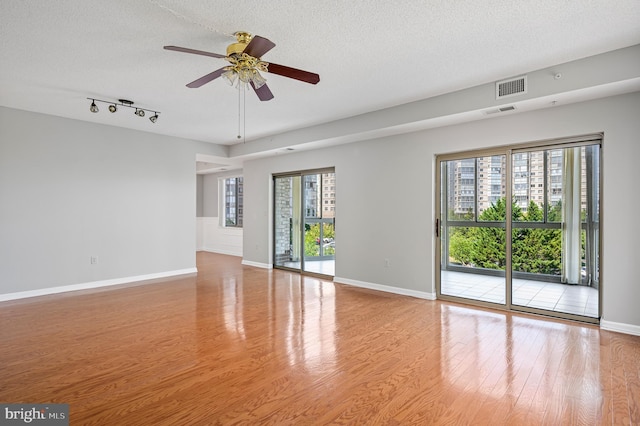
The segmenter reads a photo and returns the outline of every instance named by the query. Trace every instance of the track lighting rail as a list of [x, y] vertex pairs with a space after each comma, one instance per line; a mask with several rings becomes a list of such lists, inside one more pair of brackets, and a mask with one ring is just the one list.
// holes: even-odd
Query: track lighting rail
[[116, 102], [102, 100], [95, 98], [86, 98], [92, 101], [89, 110], [93, 113], [98, 113], [99, 109], [95, 102], [108, 104], [108, 110], [112, 113], [116, 113], [119, 107], [125, 107], [130, 108], [135, 110], [134, 114], [140, 117], [145, 117], [146, 113], [154, 113], [154, 115], [150, 116], [149, 119], [152, 123], [156, 123], [160, 112], [153, 110], [145, 108], [141, 108], [133, 106], [134, 102], [129, 100], [124, 99], [120, 99]]

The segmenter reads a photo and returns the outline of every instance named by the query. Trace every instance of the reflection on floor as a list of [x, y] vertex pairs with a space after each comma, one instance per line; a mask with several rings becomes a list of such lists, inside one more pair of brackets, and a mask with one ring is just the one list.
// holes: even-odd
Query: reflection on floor
[[[305, 260], [304, 268], [305, 272], [315, 273], [329, 276], [333, 277], [335, 274], [335, 259], [329, 260], [319, 260], [315, 261]], [[300, 262], [285, 262], [282, 266], [289, 268], [298, 269], [302, 268]]]
[[[596, 318], [598, 317], [598, 290], [590, 287], [573, 285], [568, 285], [521, 279], [513, 279], [513, 291], [512, 304], [517, 305]], [[441, 294], [503, 304], [505, 303], [505, 278], [460, 272], [442, 271], [441, 280]]]

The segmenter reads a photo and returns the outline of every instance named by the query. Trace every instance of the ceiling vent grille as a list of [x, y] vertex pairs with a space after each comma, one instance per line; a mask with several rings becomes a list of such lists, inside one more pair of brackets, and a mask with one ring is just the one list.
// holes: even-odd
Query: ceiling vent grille
[[501, 107], [495, 109], [487, 110], [486, 109], [483, 114], [488, 115], [500, 113], [517, 110], [516, 109], [515, 105], [511, 105], [507, 106]]
[[496, 99], [501, 99], [507, 97], [515, 96], [527, 93], [527, 76], [521, 76], [512, 79], [496, 82]]

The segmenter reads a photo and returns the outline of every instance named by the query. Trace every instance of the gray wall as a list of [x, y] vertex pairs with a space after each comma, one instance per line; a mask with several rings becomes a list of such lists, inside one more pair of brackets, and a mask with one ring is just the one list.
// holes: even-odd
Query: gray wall
[[219, 193], [218, 181], [220, 178], [235, 177], [242, 177], [242, 172], [241, 168], [236, 170], [228, 171], [224, 172], [208, 174], [197, 176], [202, 179], [202, 187], [201, 200], [199, 200], [199, 205], [202, 204], [202, 211], [199, 217], [219, 217], [218, 205], [219, 203]]
[[[0, 294], [182, 270], [195, 267], [196, 189], [195, 159], [197, 153], [220, 155], [219, 147], [209, 144], [0, 107]], [[91, 256], [98, 256], [98, 264], [90, 264]]]
[[[603, 319], [640, 327], [640, 287], [637, 283], [636, 248], [640, 232], [631, 220], [640, 210], [640, 200], [635, 177], [640, 157], [640, 121], [637, 114], [640, 109], [640, 92], [592, 101], [500, 117], [318, 150], [249, 161], [244, 164], [245, 193], [244, 260], [258, 264], [272, 264], [270, 244], [272, 232], [271, 175], [279, 172], [336, 166], [336, 277], [424, 292], [434, 292], [434, 237], [433, 233], [435, 192], [434, 183], [434, 159], [437, 154], [600, 132], [605, 132], [603, 152], [603, 244], [602, 261]], [[384, 259], [390, 259], [390, 267], [384, 267]]]
[[197, 175], [196, 180], [196, 217], [203, 217], [204, 188], [203, 190], [204, 184], [204, 175]]
[[203, 176], [203, 217], [219, 217], [218, 206], [218, 201], [219, 197], [218, 190], [218, 182], [219, 174], [208, 174]]

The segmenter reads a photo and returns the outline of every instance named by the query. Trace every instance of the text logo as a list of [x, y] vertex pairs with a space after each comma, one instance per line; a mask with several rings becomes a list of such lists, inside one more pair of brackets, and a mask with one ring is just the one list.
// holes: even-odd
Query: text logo
[[68, 404], [0, 404], [0, 424], [5, 425], [20, 425], [29, 424], [41, 426], [69, 426], [69, 408]]

